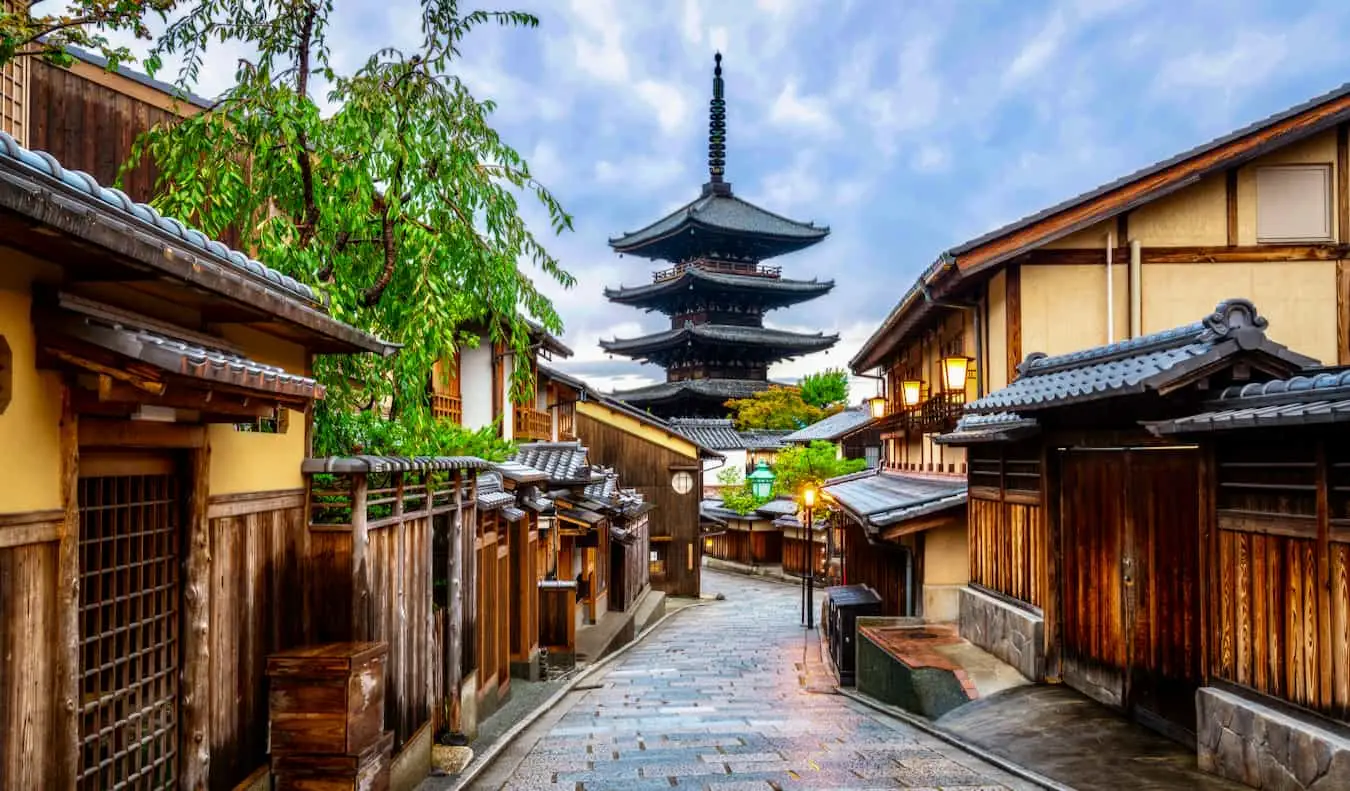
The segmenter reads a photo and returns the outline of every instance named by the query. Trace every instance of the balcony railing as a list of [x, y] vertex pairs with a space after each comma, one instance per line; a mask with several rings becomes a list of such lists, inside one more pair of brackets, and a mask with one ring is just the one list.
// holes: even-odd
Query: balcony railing
[[707, 271], [758, 277], [775, 278], [781, 278], [781, 266], [773, 266], [710, 260], [698, 260], [678, 264], [671, 268], [653, 272], [653, 282], [659, 282], [675, 278], [681, 275], [686, 269], [693, 267]]
[[448, 394], [434, 393], [431, 396], [431, 405], [433, 417], [446, 419], [455, 424], [462, 424], [462, 397]]
[[552, 439], [552, 417], [550, 413], [539, 411], [527, 406], [517, 405], [514, 412], [514, 436], [518, 439], [549, 441]]
[[954, 428], [961, 415], [964, 404], [963, 393], [936, 395], [923, 402], [909, 412], [909, 424], [911, 429], [924, 433], [939, 433], [948, 431]]

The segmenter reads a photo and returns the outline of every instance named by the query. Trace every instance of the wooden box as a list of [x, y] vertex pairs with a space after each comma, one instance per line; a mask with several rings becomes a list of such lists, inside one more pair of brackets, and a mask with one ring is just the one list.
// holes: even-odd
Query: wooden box
[[270, 753], [274, 756], [299, 753], [356, 756], [364, 754], [381, 740], [384, 714], [385, 668], [389, 646], [383, 642], [328, 644], [298, 648], [269, 655], [268, 662], [270, 721]]
[[271, 761], [273, 791], [389, 791], [394, 733], [388, 730], [376, 742], [358, 755], [274, 754]]

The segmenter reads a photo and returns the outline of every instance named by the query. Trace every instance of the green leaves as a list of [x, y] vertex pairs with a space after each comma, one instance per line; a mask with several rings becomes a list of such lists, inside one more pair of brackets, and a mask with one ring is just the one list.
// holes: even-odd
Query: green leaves
[[[544, 205], [552, 232], [571, 230], [572, 220], [551, 193], [531, 176], [526, 162], [489, 124], [492, 102], [475, 97], [452, 72], [460, 55], [456, 46], [474, 26], [491, 23], [533, 27], [538, 21], [524, 13], [475, 12], [461, 17], [452, 0], [426, 0], [422, 7], [424, 42], [416, 52], [383, 49], [362, 60], [354, 73], [340, 73], [332, 66], [325, 36], [332, 7], [317, 0], [201, 0], [171, 25], [152, 52], [152, 60], [174, 52], [185, 59], [179, 80], [190, 85], [210, 44], [235, 40], [258, 54], [239, 65], [235, 85], [211, 111], [153, 130], [137, 142], [132, 161], [148, 153], [160, 170], [158, 209], [196, 222], [285, 273], [326, 292], [334, 316], [404, 346], [390, 359], [327, 357], [316, 362], [315, 374], [329, 389], [316, 431], [342, 447], [341, 417], [371, 405], [386, 405], [393, 418], [416, 439], [399, 438], [398, 446], [435, 439], [458, 444], [429, 415], [426, 390], [433, 364], [483, 329], [517, 355], [511, 383], [519, 396], [532, 392], [527, 314], [556, 335], [562, 320], [527, 268], [570, 288], [574, 281], [520, 217], [518, 199], [523, 196]], [[325, 111], [316, 102], [316, 75], [327, 81]]]
[[841, 409], [843, 405], [837, 404], [825, 409], [806, 402], [803, 397], [803, 391], [797, 388], [772, 385], [765, 390], [745, 399], [736, 399], [726, 402], [726, 406], [735, 412], [735, 424], [738, 429], [757, 429], [796, 430], [816, 422]]
[[824, 409], [836, 405], [847, 404], [849, 376], [843, 368], [834, 368], [807, 375], [801, 379], [800, 388], [803, 401], [813, 406]]
[[162, 20], [176, 5], [176, 0], [69, 0], [61, 6], [62, 14], [32, 14], [35, 2], [13, 3], [13, 10], [0, 11], [0, 66], [21, 57], [34, 57], [60, 67], [70, 67], [75, 59], [65, 51], [69, 45], [99, 53], [107, 62], [107, 69], [113, 71], [121, 64], [135, 61], [130, 51], [126, 46], [112, 46], [103, 33], [110, 31], [128, 32], [138, 39], [150, 40], [151, 36], [146, 20], [147, 15], [156, 15]]

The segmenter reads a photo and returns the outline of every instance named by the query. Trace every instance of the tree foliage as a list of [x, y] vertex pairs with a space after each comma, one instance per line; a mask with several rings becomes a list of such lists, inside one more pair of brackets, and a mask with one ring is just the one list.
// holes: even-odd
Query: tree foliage
[[[426, 400], [432, 366], [459, 345], [476, 343], [477, 327], [515, 352], [514, 393], [532, 392], [529, 316], [553, 334], [561, 332], [561, 320], [524, 265], [569, 288], [575, 281], [534, 235], [520, 214], [519, 196], [540, 202], [555, 234], [571, 229], [572, 219], [489, 122], [495, 103], [475, 97], [454, 73], [463, 37], [482, 24], [537, 27], [537, 18], [520, 12], [458, 12], [456, 0], [422, 0], [422, 43], [411, 53], [387, 48], [371, 54], [353, 73], [338, 72], [326, 36], [333, 9], [330, 0], [200, 0], [170, 25], [145, 62], [153, 70], [169, 53], [183, 57], [178, 82], [186, 88], [196, 82], [209, 44], [238, 41], [257, 54], [238, 63], [235, 85], [209, 111], [157, 128], [138, 140], [127, 166], [148, 153], [161, 171], [157, 208], [172, 216], [191, 218], [213, 238], [228, 230], [267, 264], [328, 294], [333, 315], [404, 347], [387, 360], [365, 355], [321, 357], [314, 370], [329, 392], [316, 414], [318, 434], [341, 435], [342, 414], [388, 402], [391, 416], [421, 443], [439, 435]], [[328, 87], [324, 113], [316, 100], [320, 81]]]
[[837, 445], [831, 442], [816, 440], [805, 446], [795, 446], [779, 451], [776, 456], [774, 467], [776, 475], [775, 489], [781, 496], [798, 498], [801, 492], [808, 484], [817, 487], [830, 478], [860, 471], [866, 468], [866, 459], [839, 459]]
[[473, 430], [445, 421], [434, 421], [426, 431], [411, 430], [405, 422], [385, 420], [377, 411], [358, 411], [333, 414], [329, 420], [315, 426], [314, 449], [315, 456], [342, 456], [369, 453], [380, 455], [411, 456], [439, 455], [452, 451], [457, 454], [475, 456], [491, 461], [503, 461], [513, 454], [514, 446], [500, 437], [495, 424]]
[[800, 386], [803, 402], [823, 409], [836, 405], [847, 404], [849, 384], [848, 374], [842, 368], [834, 368], [806, 375], [801, 381]]
[[176, 0], [67, 0], [58, 4], [36, 0], [26, 2], [6, 2], [0, 13], [0, 66], [18, 58], [37, 58], [59, 66], [68, 67], [75, 61], [65, 47], [74, 46], [96, 52], [106, 58], [110, 71], [120, 64], [135, 60], [126, 46], [113, 46], [103, 33], [115, 31], [130, 32], [135, 38], [147, 40], [152, 38], [146, 17], [155, 16], [162, 20], [176, 7]]
[[735, 424], [738, 429], [761, 429], [794, 430], [810, 425], [842, 409], [842, 404], [823, 408], [805, 402], [800, 388], [772, 385], [748, 398], [729, 400], [725, 405], [735, 413]]

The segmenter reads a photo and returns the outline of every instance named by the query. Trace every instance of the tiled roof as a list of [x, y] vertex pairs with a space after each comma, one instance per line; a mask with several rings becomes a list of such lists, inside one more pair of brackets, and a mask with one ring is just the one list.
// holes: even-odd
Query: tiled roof
[[527, 512], [514, 506], [506, 506], [501, 509], [501, 514], [503, 518], [510, 522], [519, 522], [523, 520], [527, 517]]
[[838, 341], [838, 335], [819, 333], [800, 333], [763, 327], [711, 324], [699, 324], [675, 329], [670, 329], [644, 336], [626, 339], [602, 340], [599, 345], [607, 352], [626, 355], [638, 355], [691, 343], [750, 346], [789, 349], [801, 354], [828, 349]]
[[600, 472], [600, 478], [584, 488], [584, 496], [606, 504], [617, 496], [619, 475], [611, 468], [592, 467], [593, 472]]
[[839, 477], [825, 482], [821, 489], [867, 527], [878, 528], [892, 525], [919, 516], [932, 514], [964, 504], [966, 500], [967, 485], [965, 479], [949, 478], [929, 478], [874, 470]]
[[591, 388], [581, 379], [553, 367], [538, 362], [537, 367], [541, 376], [554, 380], [580, 391], [585, 392], [591, 392]]
[[1039, 431], [1039, 424], [1035, 419], [1023, 417], [1015, 413], [1006, 412], [983, 414], [969, 414], [963, 415], [952, 432], [935, 437], [934, 441], [940, 444], [963, 445], [985, 442], [1004, 442], [1033, 435]]
[[207, 347], [136, 327], [122, 325], [117, 322], [63, 312], [60, 316], [50, 318], [51, 326], [62, 335], [152, 366], [168, 373], [214, 383], [269, 393], [306, 399], [323, 398], [324, 388], [311, 378], [290, 373], [281, 368], [257, 362], [240, 355]]
[[636, 251], [646, 245], [678, 233], [692, 224], [739, 234], [758, 235], [797, 241], [799, 247], [821, 240], [830, 233], [828, 227], [795, 221], [761, 208], [725, 191], [705, 189], [699, 197], [646, 227], [609, 240], [610, 245], [621, 252]]
[[106, 207], [166, 234], [248, 276], [284, 293], [291, 298], [316, 304], [320, 301], [313, 289], [260, 263], [185, 225], [176, 219], [164, 217], [149, 205], [138, 203], [119, 190], [102, 186], [90, 175], [81, 171], [65, 169], [56, 159], [46, 152], [29, 150], [19, 145], [10, 135], [0, 132], [0, 158], [18, 164], [43, 176], [52, 178], [103, 203]]
[[645, 411], [636, 405], [616, 397], [603, 394], [595, 394], [595, 400], [605, 406], [628, 416], [640, 422], [671, 435], [691, 442], [697, 447], [700, 457], [707, 458], [724, 458], [721, 453], [696, 439], [685, 434], [679, 430], [668, 421]]
[[548, 473], [512, 460], [494, 463], [492, 468], [505, 478], [517, 483], [533, 483], [548, 480]]
[[746, 449], [754, 451], [771, 450], [779, 450], [786, 446], [785, 438], [793, 432], [789, 430], [761, 429], [747, 429], [738, 431]]
[[806, 443], [817, 440], [834, 441], [867, 425], [873, 421], [869, 410], [865, 407], [853, 407], [841, 411], [787, 435], [783, 441], [787, 443]]
[[771, 383], [761, 380], [707, 379], [698, 379], [673, 382], [664, 382], [649, 386], [625, 391], [617, 391], [612, 394], [614, 398], [636, 405], [671, 400], [685, 394], [723, 400], [746, 398], [769, 387]]
[[591, 480], [590, 469], [587, 462], [587, 449], [578, 442], [543, 443], [544, 442], [519, 445], [514, 461], [544, 472], [548, 477], [549, 482], [556, 484], [588, 484]]
[[524, 322], [528, 327], [532, 338], [541, 345], [543, 349], [551, 353], [564, 358], [573, 356], [574, 352], [559, 339], [546, 330], [542, 324], [528, 317], [522, 317]]
[[834, 281], [800, 280], [712, 271], [691, 264], [677, 276], [633, 287], [604, 288], [604, 296], [612, 301], [623, 303], [640, 303], [648, 300], [695, 289], [754, 293], [778, 306], [811, 299], [828, 293], [834, 286]]
[[503, 490], [502, 476], [494, 472], [482, 472], [477, 477], [477, 490], [476, 505], [481, 510], [492, 510], [515, 504], [515, 495]]
[[754, 515], [742, 515], [724, 506], [722, 500], [716, 499], [708, 499], [700, 501], [700, 518], [724, 524], [729, 520], [741, 520], [754, 519]]
[[456, 457], [390, 457], [361, 455], [363, 456], [307, 458], [302, 462], [301, 471], [307, 474], [327, 473], [342, 474], [404, 472], [474, 470], [488, 469], [491, 463], [481, 458], [464, 456]]
[[1241, 351], [1260, 351], [1296, 369], [1317, 363], [1267, 339], [1264, 332], [1267, 323], [1248, 299], [1232, 299], [1219, 304], [1214, 313], [1192, 324], [1116, 343], [1052, 357], [1037, 353], [1028, 356], [1018, 368], [1019, 376], [1011, 384], [965, 406], [966, 413], [1023, 412], [1117, 396], [1142, 393], [1181, 379], [1188, 374]]
[[797, 513], [799, 506], [795, 501], [787, 498], [776, 498], [760, 505], [756, 508], [756, 512], [762, 515], [775, 517], [784, 515]]
[[1350, 369], [1314, 370], [1294, 377], [1227, 388], [1215, 399], [1207, 403], [1208, 410], [1194, 415], [1151, 424], [1149, 428], [1156, 433], [1166, 435], [1246, 429], [1339, 423], [1350, 421]]
[[738, 450], [747, 447], [742, 434], [736, 431], [733, 421], [729, 419], [703, 418], [672, 418], [668, 422], [671, 427], [694, 442], [716, 450]]

